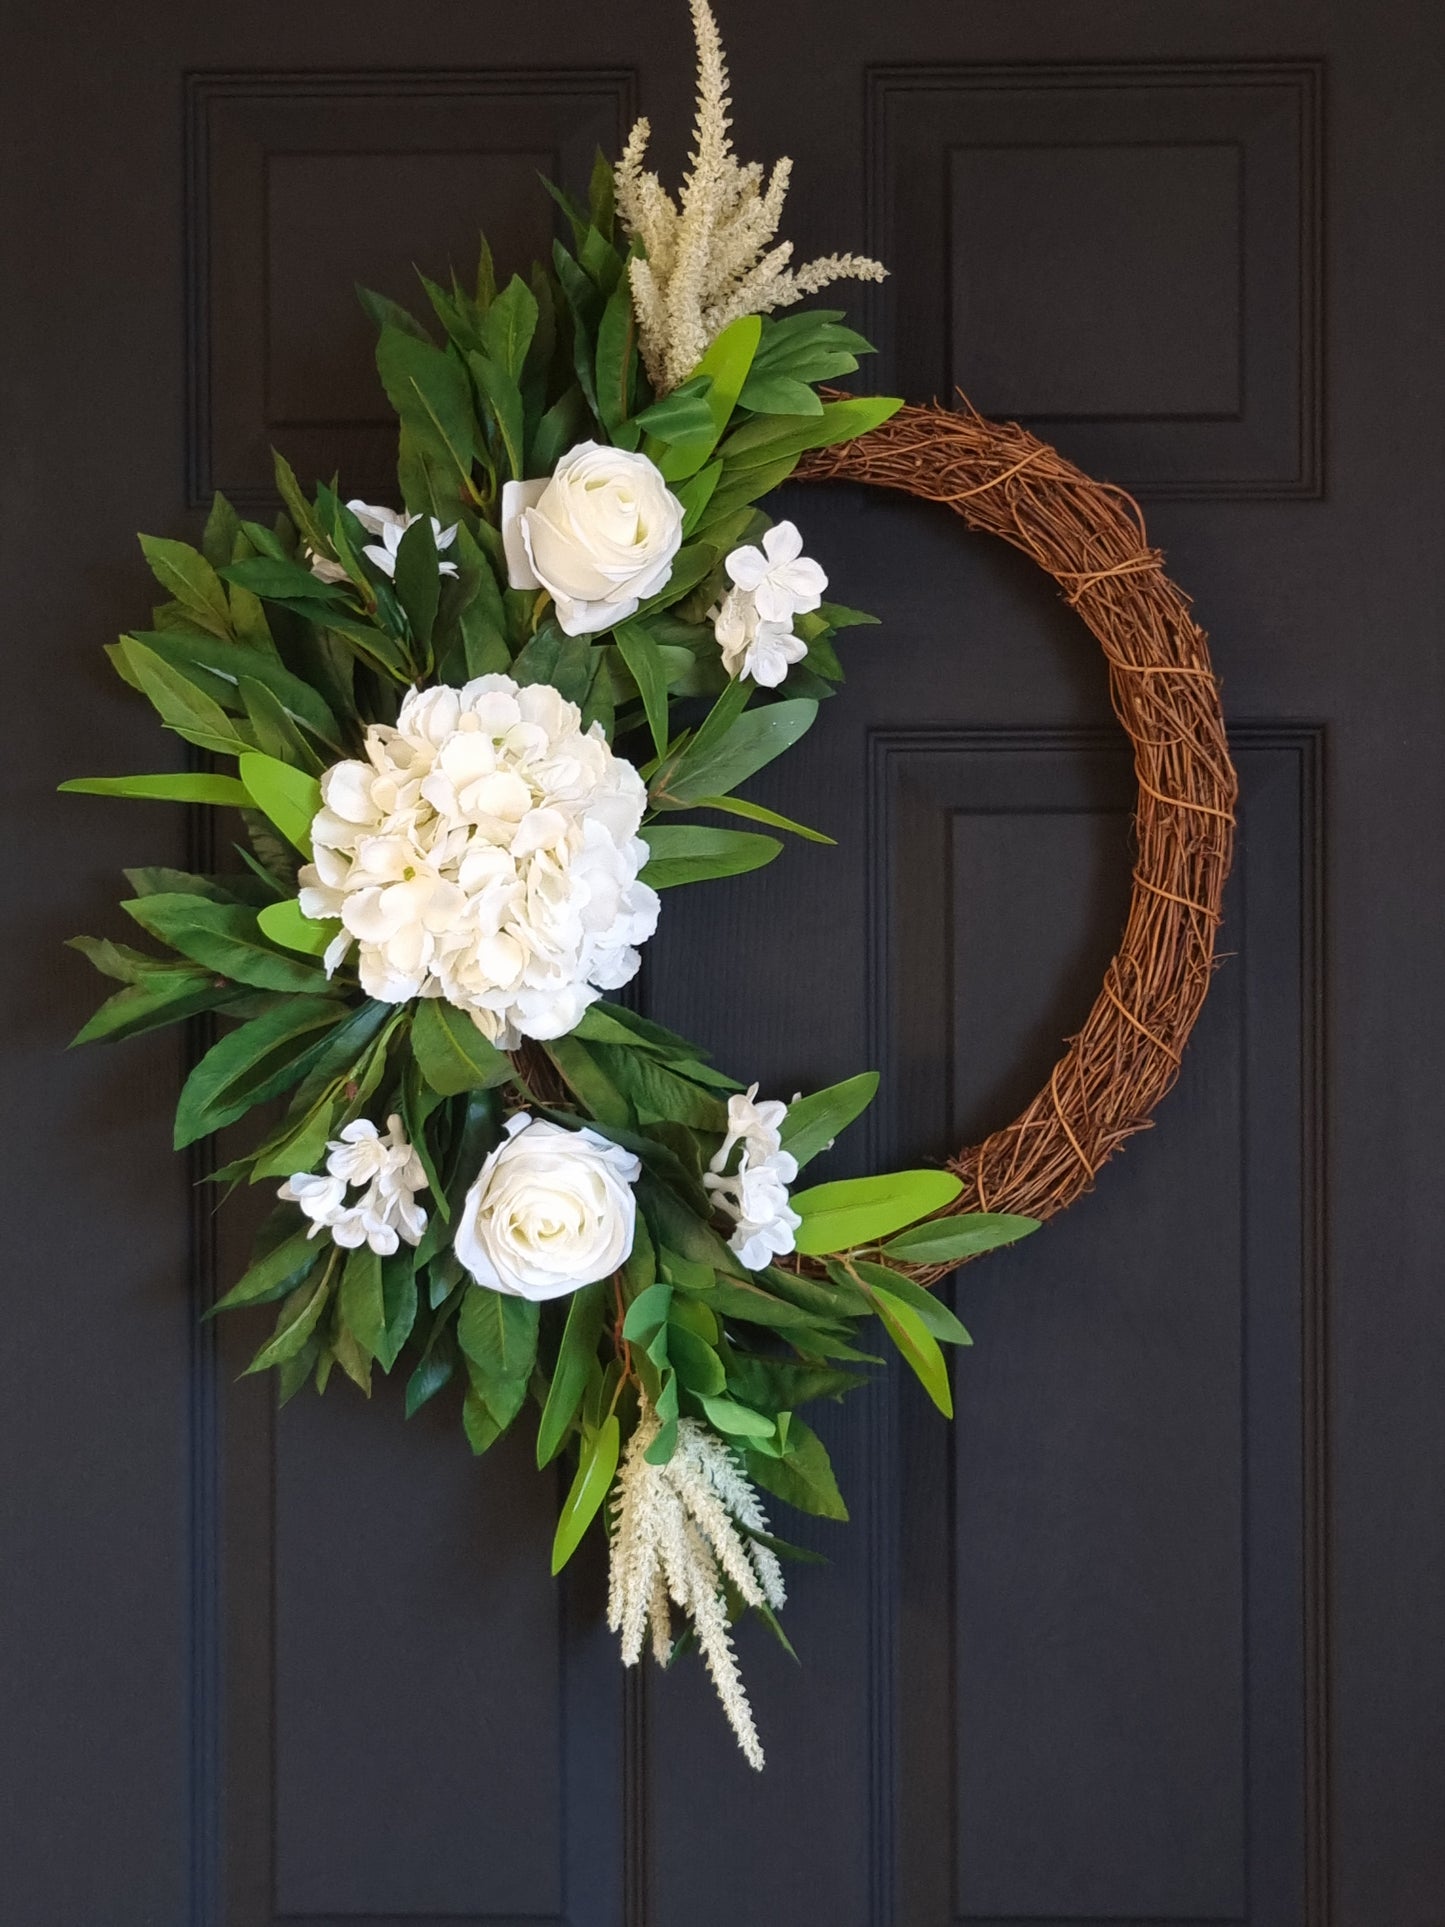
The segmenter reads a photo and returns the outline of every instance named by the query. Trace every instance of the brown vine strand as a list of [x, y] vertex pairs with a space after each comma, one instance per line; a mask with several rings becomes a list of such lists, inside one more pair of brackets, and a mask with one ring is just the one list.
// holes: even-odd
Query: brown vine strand
[[[1237, 787], [1206, 638], [1147, 538], [1140, 508], [1122, 489], [1092, 479], [1017, 424], [991, 422], [968, 408], [956, 413], [936, 405], [907, 407], [863, 438], [805, 455], [799, 477], [880, 485], [952, 507], [971, 529], [1002, 538], [1052, 576], [1104, 650], [1113, 707], [1132, 743], [1138, 791], [1134, 888], [1125, 930], [1093, 1008], [1040, 1092], [1015, 1121], [948, 1161], [965, 1185], [950, 1212], [985, 1210], [1049, 1219], [1091, 1188], [1099, 1169], [1129, 1136], [1144, 1129], [1180, 1071], [1183, 1049], [1209, 988], [1224, 885], [1230, 868]], [[955, 1267], [905, 1267], [928, 1285]], [[804, 1259], [798, 1269], [821, 1274], [822, 1267]]]

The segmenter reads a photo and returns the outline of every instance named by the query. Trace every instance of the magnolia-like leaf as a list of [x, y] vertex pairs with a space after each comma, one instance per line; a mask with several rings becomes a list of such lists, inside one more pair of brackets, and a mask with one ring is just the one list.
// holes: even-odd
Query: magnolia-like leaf
[[875, 1287], [872, 1296], [880, 1317], [900, 1353], [913, 1370], [937, 1408], [948, 1418], [953, 1418], [953, 1404], [947, 1363], [938, 1344], [917, 1310], [890, 1292]]
[[688, 380], [709, 379], [710, 385], [704, 394], [710, 417], [708, 428], [695, 434], [676, 437], [665, 450], [658, 450], [660, 471], [668, 482], [684, 480], [698, 471], [708, 459], [731, 418], [762, 336], [761, 317], [749, 314], [732, 322], [715, 338]]
[[745, 873], [763, 867], [781, 853], [782, 842], [769, 836], [697, 826], [669, 826], [652, 824], [641, 832], [652, 854], [641, 874], [642, 880], [659, 890], [687, 883]]
[[781, 1131], [782, 1149], [794, 1156], [800, 1169], [827, 1148], [840, 1131], [855, 1120], [874, 1098], [879, 1082], [878, 1072], [865, 1072], [792, 1102], [788, 1107]]
[[270, 1300], [285, 1295], [314, 1264], [324, 1248], [319, 1238], [308, 1237], [309, 1226], [295, 1232], [255, 1261], [239, 1281], [211, 1307], [211, 1313]]
[[600, 1281], [571, 1294], [562, 1340], [538, 1431], [536, 1456], [539, 1469], [551, 1462], [559, 1452], [580, 1407], [606, 1315], [607, 1303], [606, 1281]]
[[563, 1569], [577, 1548], [588, 1526], [602, 1504], [615, 1476], [620, 1450], [620, 1424], [613, 1413], [584, 1442], [577, 1472], [559, 1518], [552, 1551], [551, 1570], [554, 1577]]
[[772, 1437], [775, 1429], [774, 1421], [727, 1397], [703, 1395], [700, 1402], [709, 1420], [719, 1431], [738, 1437], [758, 1439]]
[[284, 1304], [271, 1339], [260, 1349], [247, 1367], [245, 1375], [258, 1372], [282, 1363], [299, 1352], [314, 1329], [329, 1298], [331, 1288], [325, 1274], [313, 1284], [305, 1280]]
[[58, 786], [59, 792], [227, 806], [246, 807], [251, 800], [243, 783], [237, 777], [197, 772], [178, 772], [149, 775], [131, 775], [69, 779]]
[[367, 1359], [375, 1358], [385, 1345], [385, 1311], [382, 1290], [381, 1257], [365, 1244], [347, 1252], [338, 1295], [339, 1310], [347, 1328]]
[[793, 1194], [789, 1203], [804, 1219], [796, 1234], [796, 1249], [806, 1255], [822, 1256], [875, 1242], [917, 1220], [940, 1210], [958, 1196], [963, 1184], [955, 1174], [940, 1170], [912, 1170], [829, 1183]]
[[275, 991], [324, 993], [327, 985], [323, 972], [291, 955], [281, 953], [262, 941], [257, 912], [247, 906], [177, 893], [163, 893], [123, 901], [121, 906], [141, 927], [185, 956], [235, 982]]
[[440, 999], [423, 999], [417, 1003], [412, 1023], [412, 1046], [419, 1068], [428, 1085], [441, 1096], [454, 1096], [470, 1090], [493, 1088], [505, 1082], [513, 1073], [509, 1059], [484, 1037], [468, 1015]]
[[312, 854], [311, 825], [322, 804], [320, 785], [316, 778], [277, 759], [253, 751], [240, 756], [238, 767], [241, 780], [252, 802], [296, 849], [309, 860]]
[[263, 906], [257, 913], [257, 921], [261, 930], [274, 944], [308, 955], [321, 956], [342, 927], [338, 919], [316, 920], [303, 915], [298, 900], [291, 898]]
[[747, 1471], [754, 1481], [775, 1496], [806, 1513], [845, 1522], [849, 1515], [840, 1493], [825, 1446], [809, 1426], [794, 1414], [790, 1424], [787, 1448], [781, 1460], [751, 1449], [746, 1452]]
[[1010, 1214], [973, 1213], [961, 1214], [917, 1224], [890, 1240], [884, 1247], [886, 1256], [913, 1264], [951, 1264], [1015, 1242], [1039, 1228], [1038, 1219]]

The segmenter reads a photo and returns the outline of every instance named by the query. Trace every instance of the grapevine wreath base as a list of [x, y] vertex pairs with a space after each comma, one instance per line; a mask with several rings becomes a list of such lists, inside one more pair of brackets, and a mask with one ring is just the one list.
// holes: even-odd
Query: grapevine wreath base
[[[1021, 551], [1055, 579], [1105, 651], [1114, 709], [1132, 744], [1138, 792], [1133, 894], [1125, 931], [1088, 1018], [1041, 1090], [1015, 1120], [949, 1161], [965, 1187], [949, 1209], [1050, 1218], [1090, 1188], [1101, 1166], [1128, 1137], [1149, 1126], [1153, 1110], [1178, 1076], [1183, 1050], [1208, 990], [1223, 892], [1231, 861], [1237, 786], [1205, 634], [1147, 538], [1138, 505], [1123, 490], [1086, 475], [1020, 426], [934, 407], [906, 407], [864, 438], [806, 456], [800, 476], [873, 484], [948, 505], [973, 529], [999, 537]], [[918, 1282], [934, 1283], [949, 1267], [916, 1267]]]
[[[584, 207], [556, 189], [566, 220], [548, 262], [500, 286], [484, 243], [474, 278], [424, 283], [427, 317], [369, 293], [380, 380], [398, 416], [397, 508], [303, 485], [278, 453], [280, 516], [262, 525], [217, 497], [200, 544], [142, 538], [165, 600], [108, 651], [118, 673], [211, 767], [73, 779], [77, 792], [220, 809], [238, 860], [206, 874], [153, 865], [128, 870], [124, 913], [153, 947], [82, 936], [75, 945], [118, 985], [76, 1040], [115, 1042], [200, 1016], [215, 1028], [177, 1101], [178, 1151], [253, 1119], [211, 1181], [267, 1185], [275, 1199], [246, 1270], [211, 1310], [276, 1316], [247, 1370], [275, 1374], [280, 1397], [402, 1373], [407, 1414], [444, 1395], [477, 1455], [517, 1427], [534, 1438], [538, 1469], [576, 1462], [551, 1551], [556, 1574], [594, 1526], [609, 1538], [609, 1618], [626, 1664], [699, 1649], [748, 1761], [764, 1761], [731, 1639], [748, 1611], [778, 1634], [789, 1545], [773, 1534], [762, 1495], [823, 1518], [847, 1519], [825, 1446], [800, 1409], [862, 1386], [886, 1340], [950, 1417], [954, 1380], [941, 1346], [972, 1342], [932, 1284], [957, 1265], [1027, 1235], [1079, 1195], [1170, 1086], [1207, 988], [1231, 841], [1235, 784], [1205, 642], [1125, 495], [1082, 474], [1020, 428], [834, 388], [872, 350], [836, 310], [798, 305], [837, 280], [881, 278], [881, 264], [845, 253], [798, 266], [779, 233], [790, 164], [742, 164], [730, 147], [726, 64], [708, 0], [690, 0], [700, 59], [695, 151], [677, 199], [646, 166], [649, 127], [639, 121], [615, 166], [599, 155]], [[815, 1184], [798, 1179], [875, 1096], [871, 1070], [784, 1101], [609, 995], [633, 979], [671, 891], [758, 868], [830, 837], [754, 802], [745, 786], [817, 721], [869, 616], [836, 601], [798, 526], [772, 521], [765, 502], [794, 473], [872, 483], [949, 505], [1047, 570], [1102, 644], [1138, 775], [1137, 864], [1129, 924], [1086, 1025], [1021, 1118], [947, 1164]]]

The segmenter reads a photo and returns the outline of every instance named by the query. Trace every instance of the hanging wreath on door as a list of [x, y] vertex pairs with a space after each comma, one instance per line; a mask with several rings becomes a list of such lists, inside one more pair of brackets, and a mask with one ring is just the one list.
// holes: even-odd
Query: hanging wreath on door
[[[825, 1450], [798, 1408], [861, 1383], [874, 1318], [946, 1415], [952, 1394], [942, 1346], [970, 1340], [929, 1286], [960, 1263], [1023, 1236], [1081, 1192], [1167, 1090], [1206, 990], [1231, 842], [1234, 784], [1206, 644], [1129, 503], [1014, 426], [835, 391], [869, 346], [831, 309], [781, 313], [838, 278], [880, 278], [878, 263], [839, 255], [796, 269], [777, 234], [788, 178], [732, 156], [723, 53], [706, 0], [691, 0], [701, 71], [695, 155], [678, 204], [643, 166], [649, 128], [639, 121], [616, 168], [599, 159], [585, 210], [557, 191], [572, 234], [547, 269], [498, 288], [485, 248], [475, 286], [424, 284], [443, 339], [386, 298], [369, 295], [381, 379], [400, 419], [399, 511], [303, 488], [278, 456], [283, 515], [267, 528], [216, 499], [201, 546], [142, 538], [168, 599], [110, 657], [177, 735], [232, 768], [74, 780], [67, 789], [239, 810], [242, 866], [215, 875], [137, 868], [124, 909], [159, 951], [83, 937], [75, 945], [120, 985], [77, 1040], [126, 1038], [200, 1014], [223, 1027], [181, 1091], [174, 1141], [182, 1149], [268, 1105], [264, 1138], [210, 1175], [279, 1189], [248, 1269], [214, 1309], [280, 1304], [250, 1371], [275, 1370], [283, 1399], [340, 1371], [363, 1390], [406, 1360], [408, 1413], [457, 1383], [469, 1443], [481, 1454], [533, 1409], [538, 1466], [576, 1455], [553, 1549], [558, 1572], [599, 1517], [612, 1547], [609, 1616], [628, 1664], [696, 1642], [749, 1762], [764, 1759], [731, 1644], [731, 1625], [752, 1610], [778, 1632], [788, 1545], [772, 1536], [761, 1493], [822, 1517], [847, 1517]], [[938, 1167], [800, 1187], [799, 1175], [872, 1100], [871, 1072], [784, 1103], [714, 1067], [703, 1049], [606, 996], [631, 980], [667, 889], [753, 869], [782, 855], [782, 836], [829, 841], [737, 792], [804, 733], [843, 678], [835, 641], [867, 617], [834, 602], [798, 531], [755, 505], [792, 474], [876, 483], [947, 504], [1051, 573], [1105, 649], [1116, 710], [1134, 745], [1139, 791], [1134, 906], [1092, 1013], [1041, 1093], [1014, 1124]]]

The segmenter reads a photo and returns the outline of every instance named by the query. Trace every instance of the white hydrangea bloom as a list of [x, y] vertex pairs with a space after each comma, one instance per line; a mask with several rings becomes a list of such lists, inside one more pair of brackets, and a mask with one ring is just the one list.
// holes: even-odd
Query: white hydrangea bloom
[[[329, 1142], [325, 1174], [294, 1173], [278, 1190], [282, 1200], [297, 1203], [311, 1222], [310, 1237], [327, 1228], [338, 1247], [356, 1248], [364, 1244], [383, 1257], [395, 1254], [402, 1240], [416, 1247], [426, 1229], [427, 1213], [416, 1201], [416, 1193], [428, 1187], [420, 1157], [406, 1138], [400, 1116], [391, 1115], [385, 1137], [370, 1120], [358, 1119], [344, 1127], [338, 1140]], [[362, 1192], [347, 1202], [347, 1188]]]
[[[352, 499], [346, 505], [365, 531], [380, 539], [365, 546], [362, 553], [387, 577], [394, 579], [397, 553], [402, 536], [420, 517]], [[330, 583], [340, 583], [349, 579], [340, 564], [310, 552], [310, 571], [321, 580]], [[431, 517], [431, 525], [438, 552], [444, 551], [453, 544], [457, 531], [457, 524], [443, 530], [438, 518]], [[455, 563], [443, 560], [439, 565], [439, 574], [456, 576], [457, 571]]]
[[300, 908], [309, 918], [340, 918], [344, 932], [326, 953], [328, 971], [357, 942], [361, 983], [368, 995], [391, 1004], [436, 995], [467, 1011], [484, 1035], [506, 1050], [523, 1038], [551, 1039], [568, 1033], [599, 994], [630, 981], [640, 962], [636, 947], [656, 929], [658, 898], [638, 877], [649, 851], [637, 834], [646, 802], [646, 788], [634, 767], [611, 751], [600, 725], [584, 733], [578, 709], [547, 684], [524, 687], [496, 673], [457, 687], [439, 686], [407, 695], [395, 726], [371, 725], [364, 760], [339, 763], [322, 777], [323, 807], [312, 823], [314, 862], [301, 870]]
[[[735, 1220], [736, 1228], [727, 1242], [747, 1270], [764, 1270], [773, 1257], [785, 1255], [795, 1249], [795, 1232], [803, 1220], [790, 1206], [788, 1188], [798, 1175], [797, 1159], [781, 1149], [781, 1128], [789, 1107], [777, 1099], [756, 1103], [756, 1083], [744, 1094], [734, 1094], [728, 1101], [728, 1132], [702, 1181], [716, 1204]], [[737, 1169], [729, 1175], [726, 1170], [733, 1151], [739, 1144], [743, 1148]]]
[[819, 563], [802, 555], [803, 539], [795, 523], [784, 520], [763, 533], [761, 548], [748, 544], [731, 551], [725, 559], [725, 569], [734, 586], [750, 595], [760, 622], [791, 624], [793, 617], [818, 610], [829, 580]]

